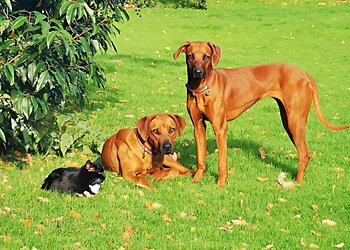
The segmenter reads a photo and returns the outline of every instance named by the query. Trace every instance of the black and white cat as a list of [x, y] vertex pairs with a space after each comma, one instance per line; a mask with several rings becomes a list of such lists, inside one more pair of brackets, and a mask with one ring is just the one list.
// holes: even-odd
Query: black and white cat
[[80, 168], [76, 168], [72, 167], [66, 168], [59, 168], [52, 171], [45, 179], [41, 189], [58, 191], [58, 192], [75, 194], [82, 194], [86, 196], [91, 196], [97, 194], [100, 188], [102, 183], [105, 179], [104, 168], [98, 164], [93, 163], [89, 160]]

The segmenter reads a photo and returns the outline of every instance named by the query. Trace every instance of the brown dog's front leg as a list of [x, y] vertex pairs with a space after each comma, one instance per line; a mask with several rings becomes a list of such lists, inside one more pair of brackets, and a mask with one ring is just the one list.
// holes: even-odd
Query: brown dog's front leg
[[201, 119], [194, 124], [194, 134], [196, 142], [197, 148], [197, 170], [194, 177], [192, 181], [195, 182], [202, 178], [203, 175], [206, 167], [206, 127], [204, 121]]
[[132, 181], [137, 185], [148, 188], [151, 190], [154, 190], [154, 188], [148, 181], [145, 177], [145, 176], [139, 173], [135, 173], [134, 171], [130, 171], [123, 175], [124, 178]]
[[165, 155], [163, 165], [167, 166], [173, 169], [178, 171], [180, 175], [185, 175], [190, 173], [190, 169], [189, 169], [185, 167], [180, 163], [176, 160], [174, 159], [169, 155]]
[[218, 177], [217, 186], [220, 187], [225, 187], [228, 176], [227, 159], [227, 125], [225, 121], [221, 126], [218, 127], [213, 124], [212, 123], [217, 142], [218, 150]]

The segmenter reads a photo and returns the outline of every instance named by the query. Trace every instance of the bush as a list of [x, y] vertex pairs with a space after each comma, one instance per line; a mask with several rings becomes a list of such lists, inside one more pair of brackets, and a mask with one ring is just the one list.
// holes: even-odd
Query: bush
[[95, 84], [100, 87], [104, 86], [105, 80], [104, 69], [93, 61], [95, 54], [100, 50], [105, 52], [109, 47], [117, 50], [111, 38], [120, 32], [116, 24], [129, 18], [123, 7], [124, 1], [112, 0], [49, 0], [45, 1], [37, 0], [0, 1], [0, 153], [7, 153], [11, 148], [23, 152], [46, 152], [55, 139], [50, 131], [56, 128], [57, 112], [62, 112], [67, 104], [83, 107], [86, 99], [86, 89], [89, 84]]
[[163, 6], [167, 6], [177, 8], [187, 8], [202, 9], [206, 9], [206, 0], [130, 0], [125, 2], [131, 5], [135, 5], [139, 7], [148, 7]]

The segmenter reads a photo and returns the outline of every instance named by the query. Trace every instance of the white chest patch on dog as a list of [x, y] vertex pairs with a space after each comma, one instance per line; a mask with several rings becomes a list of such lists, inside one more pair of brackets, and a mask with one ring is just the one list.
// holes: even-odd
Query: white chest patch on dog
[[94, 185], [89, 185], [90, 190], [95, 194], [97, 194], [101, 186], [101, 184], [96, 184]]

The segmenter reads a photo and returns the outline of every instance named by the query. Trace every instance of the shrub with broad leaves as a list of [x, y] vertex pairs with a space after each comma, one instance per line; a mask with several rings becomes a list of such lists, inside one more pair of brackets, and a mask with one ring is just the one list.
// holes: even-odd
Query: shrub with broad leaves
[[123, 7], [124, 1], [120, 0], [49, 0], [45, 1], [37, 0], [1, 0], [0, 5], [0, 154], [8, 152], [13, 149], [23, 152], [46, 152], [56, 139], [51, 131], [57, 129], [57, 118], [67, 104], [83, 107], [86, 99], [86, 90], [88, 85], [94, 84], [100, 87], [104, 87], [105, 79], [103, 68], [93, 60], [98, 51], [104, 52], [110, 47], [117, 50], [112, 38], [120, 32], [116, 24], [129, 18]]

